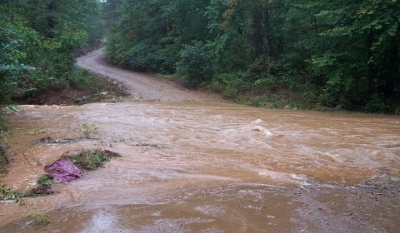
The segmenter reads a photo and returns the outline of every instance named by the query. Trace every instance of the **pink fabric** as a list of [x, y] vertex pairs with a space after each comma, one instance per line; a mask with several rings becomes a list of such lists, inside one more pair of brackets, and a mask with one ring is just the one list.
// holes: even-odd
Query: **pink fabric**
[[64, 158], [60, 158], [60, 159], [50, 164], [46, 165], [44, 169], [46, 173], [53, 177], [54, 180], [65, 184], [73, 180], [75, 180], [83, 176], [84, 175], [82, 170], [81, 170], [68, 160]]

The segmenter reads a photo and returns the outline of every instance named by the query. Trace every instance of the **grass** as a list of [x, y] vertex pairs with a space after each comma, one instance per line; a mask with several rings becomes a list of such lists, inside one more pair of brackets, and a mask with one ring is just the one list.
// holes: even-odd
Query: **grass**
[[26, 205], [22, 197], [23, 197], [23, 193], [22, 195], [20, 192], [13, 190], [9, 188], [4, 184], [0, 186], [0, 199], [7, 200], [13, 200], [21, 206], [25, 206]]
[[43, 187], [47, 187], [52, 185], [53, 179], [49, 174], [44, 174], [37, 179], [37, 183], [38, 185]]
[[[0, 175], [6, 174], [8, 172], [7, 167], [8, 162], [9, 162], [5, 149], [5, 145], [4, 145], [0, 143]], [[0, 136], [1, 138], [1, 134]]]
[[8, 140], [6, 136], [6, 128], [4, 124], [4, 121], [1, 115], [1, 111], [0, 114], [0, 175], [6, 174], [7, 172], [7, 165], [9, 162], [9, 160], [7, 155], [6, 150], [8, 147]]
[[42, 226], [46, 226], [46, 225], [50, 224], [49, 216], [45, 214], [35, 211], [34, 212], [30, 214], [30, 218], [32, 219], [34, 224]]
[[116, 153], [106, 150], [95, 149], [93, 150], [82, 150], [75, 152], [72, 153], [68, 152], [61, 156], [69, 160], [79, 168], [83, 170], [90, 171], [95, 170], [101, 167], [113, 157], [120, 157], [120, 155]]
[[86, 123], [82, 124], [81, 130], [84, 138], [88, 139], [92, 139], [96, 137], [99, 133], [97, 126], [94, 124], [90, 125]]
[[48, 174], [44, 174], [39, 177], [38, 177], [36, 182], [37, 184], [37, 186], [33, 188], [26, 192], [25, 191], [24, 197], [34, 197], [46, 195], [53, 194], [54, 192], [51, 187], [53, 183], [53, 177], [52, 177]]

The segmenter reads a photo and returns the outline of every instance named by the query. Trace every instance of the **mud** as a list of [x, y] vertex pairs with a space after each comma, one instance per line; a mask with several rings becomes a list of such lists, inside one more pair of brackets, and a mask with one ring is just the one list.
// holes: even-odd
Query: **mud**
[[[214, 95], [181, 89], [166, 81], [113, 68], [100, 59], [101, 50], [80, 59], [89, 68], [118, 79], [130, 88], [132, 99], [123, 103], [96, 103], [79, 106], [42, 106], [24, 105], [18, 106], [20, 111], [5, 117], [11, 130], [9, 134], [10, 152], [15, 153], [14, 161], [9, 165], [9, 175], [2, 180], [11, 187], [22, 190], [29, 189], [43, 171], [43, 167], [68, 151], [97, 148], [118, 153], [121, 157], [113, 159], [101, 169], [89, 173], [83, 178], [65, 185], [59, 184], [52, 185], [56, 195], [27, 199], [28, 209], [7, 202], [0, 204], [0, 232], [361, 232], [397, 232], [400, 226], [400, 121], [399, 117], [348, 113], [327, 113], [260, 109], [222, 102]], [[36, 143], [41, 138], [82, 138], [82, 124], [96, 125], [98, 132], [95, 140], [78, 140], [71, 143]], [[28, 216], [32, 209], [46, 213], [52, 223], [46, 226], [36, 226]]]

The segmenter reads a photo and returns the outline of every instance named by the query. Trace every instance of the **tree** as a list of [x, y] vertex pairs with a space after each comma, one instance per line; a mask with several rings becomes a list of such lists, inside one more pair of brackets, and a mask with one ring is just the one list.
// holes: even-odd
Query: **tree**
[[196, 42], [192, 45], [185, 45], [183, 49], [179, 52], [180, 58], [176, 65], [177, 67], [177, 73], [185, 77], [185, 86], [191, 88], [195, 88], [200, 84], [205, 81], [209, 81], [211, 77], [211, 65], [209, 53], [203, 43], [199, 42]]
[[99, 3], [95, 0], [74, 1], [65, 1], [45, 0], [41, 1], [33, 0], [21, 0], [19, 1], [1, 1], [0, 8], [0, 48], [2, 52], [0, 56], [0, 68], [1, 98], [0, 103], [6, 103], [13, 97], [40, 91], [49, 88], [61, 88], [66, 86], [74, 68], [75, 58], [76, 52], [78, 48], [84, 45], [88, 37], [87, 30], [89, 26], [86, 23], [89, 18], [95, 14]]
[[[31, 90], [34, 87], [30, 81], [29, 76], [31, 74], [35, 71], [35, 67], [31, 65], [33, 61], [33, 57], [29, 54], [33, 48], [37, 48], [40, 42], [37, 33], [23, 24], [20, 19], [14, 17], [14, 20], [10, 20], [7, 16], [7, 11], [4, 7], [0, 5], [0, 64], [0, 104], [8, 103], [11, 96], [24, 93]], [[28, 44], [34, 45], [30, 47], [26, 46]]]
[[177, 62], [181, 48], [186, 44], [190, 44], [194, 40], [207, 36], [207, 30], [204, 26], [205, 18], [203, 9], [207, 6], [208, 1], [184, 1], [180, 0], [170, 1], [128, 1], [126, 0], [121, 2], [119, 9], [120, 16], [117, 21], [107, 39], [106, 52], [106, 56], [115, 64], [141, 71], [156, 71], [166, 73], [175, 72], [175, 63]]
[[318, 49], [308, 61], [312, 72], [318, 77], [322, 79], [322, 83], [325, 93], [325, 100], [328, 105], [341, 105], [347, 108], [359, 108], [368, 104], [372, 96], [375, 102], [380, 99], [381, 109], [370, 109], [374, 111], [387, 111], [386, 98], [393, 97], [398, 98], [398, 90], [400, 73], [399, 46], [398, 41], [399, 37], [400, 7], [398, 0], [393, 1], [356, 1], [350, 2], [332, 1], [323, 5], [315, 15], [319, 29], [316, 45]]
[[[152, 0], [146, 1], [112, 0], [108, 5], [113, 9], [111, 30], [107, 42], [106, 51], [108, 59], [115, 64], [141, 71], [176, 73], [190, 77], [196, 81], [203, 81], [228, 87], [233, 82], [237, 93], [253, 89], [268, 90], [272, 86], [297, 92], [311, 93], [315, 102], [331, 107], [383, 112], [396, 110], [396, 102], [400, 102], [400, 42], [400, 0], [354, 0], [350, 1], [338, 0], [256, 0], [252, 1], [240, 0], [182, 0], [160, 1]], [[203, 78], [202, 69], [197, 70], [199, 76], [193, 75], [191, 64], [198, 64], [207, 57], [207, 78]], [[194, 51], [198, 51], [198, 56], [189, 56]]]

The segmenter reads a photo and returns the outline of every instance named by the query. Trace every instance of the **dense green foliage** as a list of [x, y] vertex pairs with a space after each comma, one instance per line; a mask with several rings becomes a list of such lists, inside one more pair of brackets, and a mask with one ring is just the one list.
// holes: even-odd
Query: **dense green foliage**
[[[47, 89], [55, 89], [64, 88], [74, 83], [79, 72], [74, 68], [76, 51], [87, 43], [98, 44], [102, 36], [103, 26], [100, 16], [100, 3], [96, 0], [40, 0], [0, 0], [0, 106], [11, 103], [13, 98], [18, 98], [40, 92]], [[0, 115], [0, 171], [5, 171], [5, 167], [8, 162], [5, 150], [7, 143], [4, 132], [2, 119]], [[19, 203], [24, 204], [21, 194], [1, 185], [0, 190], [0, 199], [12, 199]]]
[[293, 92], [301, 93], [302, 97], [317, 105], [340, 108], [363, 110], [373, 112], [391, 112], [400, 111], [400, 0], [354, 0], [350, 1], [334, 0], [256, 0], [252, 1], [240, 0], [172, 0], [168, 1], [146, 0], [108, 0], [104, 5], [110, 32], [107, 41], [106, 54], [109, 60], [118, 65], [136, 70], [165, 73], [177, 73], [184, 77], [189, 86], [196, 86], [205, 83], [228, 97], [235, 98], [242, 92], [251, 92], [259, 94], [273, 90], [284, 89]]
[[32, 0], [7, 1], [3, 0], [0, 5], [0, 104], [9, 103], [12, 97], [19, 97], [51, 88], [63, 88], [69, 84], [69, 80], [73, 74], [76, 53], [77, 49], [85, 45], [86, 40], [95, 44], [100, 39], [101, 31], [92, 27], [99, 26], [101, 21], [99, 15], [100, 3], [95, 0], [76, 0], [64, 1], [46, 0], [42, 1]]
[[[106, 54], [109, 60], [118, 65], [140, 71], [176, 74], [184, 77], [184, 84], [190, 87], [205, 85], [229, 98], [237, 98], [244, 93], [263, 98], [272, 92], [285, 90], [301, 99], [317, 105], [339, 108], [356, 109], [372, 112], [400, 112], [400, 0], [354, 0], [350, 1], [282, 0], [172, 0], [168, 1], [146, 0], [110, 0], [106, 1], [88, 0], [79, 1], [33, 0], [0, 0], [0, 104], [9, 103], [11, 98], [27, 95], [50, 88], [63, 88], [70, 85], [76, 51], [86, 43], [98, 44], [106, 28], [108, 32]], [[99, 19], [99, 5], [103, 6], [104, 24]]]

